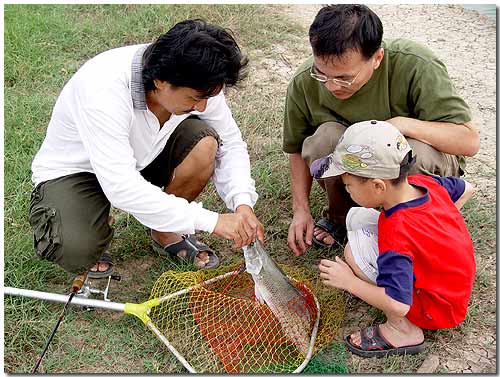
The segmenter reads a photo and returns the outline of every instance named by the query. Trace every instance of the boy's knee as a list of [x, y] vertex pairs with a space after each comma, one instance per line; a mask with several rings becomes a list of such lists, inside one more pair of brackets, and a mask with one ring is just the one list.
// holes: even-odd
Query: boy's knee
[[360, 269], [356, 262], [352, 252], [352, 250], [349, 243], [348, 242], [344, 248], [343, 254], [344, 258], [344, 259], [349, 266], [354, 270], [356, 268]]
[[215, 161], [215, 156], [219, 146], [217, 139], [213, 136], [206, 136], [201, 138], [198, 142], [193, 149], [194, 154], [195, 153], [197, 161], [203, 166], [205, 167], [214, 165]]

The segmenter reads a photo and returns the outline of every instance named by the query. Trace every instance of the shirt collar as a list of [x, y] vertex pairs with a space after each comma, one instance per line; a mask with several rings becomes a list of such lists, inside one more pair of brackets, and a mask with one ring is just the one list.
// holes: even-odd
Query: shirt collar
[[142, 60], [144, 51], [148, 45], [146, 45], [139, 48], [134, 55], [132, 62], [131, 71], [131, 95], [134, 108], [138, 110], [147, 110], [146, 100], [144, 87], [142, 79], [142, 74], [143, 62]]

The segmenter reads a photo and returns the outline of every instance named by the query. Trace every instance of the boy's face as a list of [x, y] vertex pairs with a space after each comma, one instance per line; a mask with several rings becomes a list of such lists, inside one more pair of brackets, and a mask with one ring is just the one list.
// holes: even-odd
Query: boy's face
[[352, 175], [348, 173], [344, 173], [341, 177], [347, 191], [355, 202], [361, 206], [367, 208], [375, 208], [381, 205], [383, 201], [382, 198], [383, 192], [377, 182], [381, 180], [370, 179], [366, 179]]

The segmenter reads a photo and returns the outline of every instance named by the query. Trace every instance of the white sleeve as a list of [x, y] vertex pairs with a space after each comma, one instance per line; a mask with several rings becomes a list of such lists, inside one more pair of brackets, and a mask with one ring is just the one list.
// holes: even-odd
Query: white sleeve
[[216, 155], [215, 169], [213, 178], [217, 191], [226, 204], [227, 208], [233, 211], [241, 204], [246, 204], [253, 208], [258, 198], [255, 188], [255, 183], [251, 176], [251, 172], [250, 161], [247, 149], [247, 145], [242, 139], [241, 133], [236, 123], [226, 102], [223, 91], [216, 96], [209, 99], [205, 112], [195, 114], [216, 130], [219, 135], [221, 140], [221, 144]]
[[78, 130], [84, 145], [88, 153], [93, 170], [106, 196], [113, 206], [131, 214], [140, 222], [149, 228], [164, 232], [193, 233], [196, 229], [212, 232], [217, 222], [218, 214], [204, 209], [200, 203], [191, 202], [173, 195], [168, 195], [159, 188], [146, 181], [136, 169], [136, 163], [133, 150], [129, 142], [129, 131], [133, 117], [133, 108], [130, 100], [122, 90], [116, 89], [107, 89], [94, 94], [91, 101], [80, 98], [74, 98], [77, 104], [74, 108], [74, 119], [78, 119]]

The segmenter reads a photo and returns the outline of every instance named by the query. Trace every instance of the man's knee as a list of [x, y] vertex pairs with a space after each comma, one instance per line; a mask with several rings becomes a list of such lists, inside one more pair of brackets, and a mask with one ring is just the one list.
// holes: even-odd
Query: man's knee
[[420, 174], [444, 176], [460, 176], [460, 170], [458, 158], [459, 157], [440, 152], [428, 144], [415, 139], [407, 138], [408, 142], [412, 148], [414, 157], [416, 155], [416, 162], [410, 170], [409, 174]]
[[214, 167], [216, 153], [218, 149], [219, 145], [218, 140], [213, 136], [205, 136], [199, 140], [191, 152], [192, 157], [195, 158], [197, 163], [200, 168], [207, 168]]
[[314, 134], [306, 138], [303, 143], [302, 150], [302, 157], [309, 167], [313, 161], [332, 153], [340, 138], [346, 130], [346, 127], [339, 123], [335, 122], [327, 122], [320, 125]]

